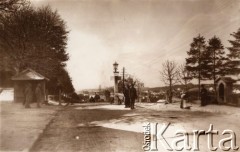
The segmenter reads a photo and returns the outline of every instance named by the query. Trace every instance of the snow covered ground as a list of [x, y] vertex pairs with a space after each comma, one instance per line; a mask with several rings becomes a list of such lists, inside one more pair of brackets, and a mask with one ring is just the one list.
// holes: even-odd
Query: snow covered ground
[[7, 88], [1, 89], [0, 87], [0, 102], [13, 102], [14, 100], [14, 89], [12, 88]]

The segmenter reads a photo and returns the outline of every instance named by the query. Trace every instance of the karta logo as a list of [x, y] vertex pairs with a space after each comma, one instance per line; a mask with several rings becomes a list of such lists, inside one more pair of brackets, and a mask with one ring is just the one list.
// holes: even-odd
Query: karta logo
[[[199, 146], [199, 136], [202, 135], [207, 135], [207, 145], [206, 145], [209, 151], [216, 151], [218, 148], [224, 151], [235, 150], [235, 151], [239, 150], [239, 148], [236, 144], [237, 139], [236, 136], [235, 132], [229, 129], [224, 130], [221, 134], [226, 136], [225, 137], [218, 141], [218, 147], [214, 146], [213, 143], [213, 135], [218, 135], [219, 131], [217, 130], [213, 130], [213, 126], [211, 123], [208, 130], [207, 131], [203, 130], [194, 130], [190, 133], [185, 130], [176, 130], [175, 135], [172, 141], [171, 142], [167, 141], [165, 137], [165, 133], [168, 129], [170, 125], [170, 123], [163, 123], [161, 127], [159, 127], [158, 123], [148, 123], [143, 126], [144, 128], [144, 137], [143, 150], [148, 151], [158, 151], [158, 148], [160, 149], [165, 149], [169, 151], [189, 151], [191, 150], [196, 151], [200, 151]], [[190, 145], [189, 139], [191, 133], [192, 137], [192, 144]], [[227, 138], [226, 135], [230, 135]], [[162, 147], [157, 147], [159, 145]]]

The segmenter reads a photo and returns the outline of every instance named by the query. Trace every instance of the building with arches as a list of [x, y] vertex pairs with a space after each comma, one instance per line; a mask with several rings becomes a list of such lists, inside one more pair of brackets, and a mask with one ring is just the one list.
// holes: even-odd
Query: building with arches
[[231, 71], [235, 72], [234, 73], [227, 75], [223, 77], [219, 77], [216, 81], [217, 86], [216, 88], [217, 96], [217, 100], [219, 104], [225, 104], [236, 105], [240, 106], [240, 94], [236, 94], [233, 92], [234, 86], [235, 85], [236, 85], [240, 86], [240, 59], [236, 59], [234, 60], [233, 60], [229, 63], [233, 63], [238, 66], [236, 66], [232, 69], [235, 69]]
[[233, 89], [233, 84], [237, 81], [235, 80], [230, 77], [220, 77], [216, 80], [217, 84], [217, 89], [216, 87], [217, 95], [217, 99], [218, 103], [223, 104], [227, 104], [233, 102], [231, 98], [232, 93]]

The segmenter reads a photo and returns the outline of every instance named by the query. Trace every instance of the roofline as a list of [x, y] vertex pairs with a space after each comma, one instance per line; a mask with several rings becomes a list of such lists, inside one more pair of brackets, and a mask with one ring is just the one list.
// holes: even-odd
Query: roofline
[[[22, 71], [17, 75], [14, 76], [10, 79], [15, 80], [24, 80], [24, 79], [17, 79], [16, 77], [22, 73], [23, 73], [28, 70], [44, 78], [42, 79], [37, 79], [40, 80], [45, 80], [49, 81], [50, 79], [33, 70], [30, 68], [28, 68]], [[26, 79], [25, 80], [29, 80], [30, 79]]]
[[226, 78], [230, 80], [227, 82], [236, 82], [238, 80], [235, 80], [230, 77], [220, 77], [216, 79], [216, 82], [220, 80], [221, 79], [223, 79]]

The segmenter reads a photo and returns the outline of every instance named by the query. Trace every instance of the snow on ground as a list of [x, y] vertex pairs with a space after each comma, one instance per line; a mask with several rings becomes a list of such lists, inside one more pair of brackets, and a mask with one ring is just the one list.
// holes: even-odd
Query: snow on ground
[[0, 91], [0, 102], [13, 102], [14, 100], [14, 89], [12, 88], [9, 88], [5, 89], [0, 89], [1, 90], [3, 91]]

